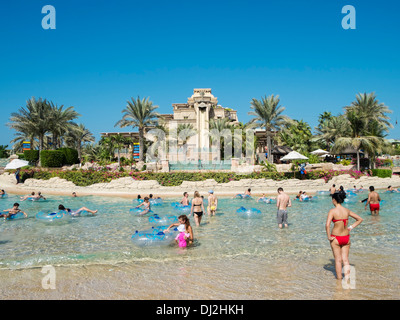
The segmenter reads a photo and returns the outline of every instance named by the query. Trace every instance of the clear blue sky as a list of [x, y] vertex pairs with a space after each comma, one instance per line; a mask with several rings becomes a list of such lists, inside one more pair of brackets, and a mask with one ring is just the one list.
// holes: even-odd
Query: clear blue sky
[[[122, 115], [121, 111], [131, 97], [149, 97], [159, 108], [160, 113], [172, 113], [172, 103], [185, 103], [195, 88], [210, 88], [222, 106], [237, 109], [240, 122], [251, 120], [248, 114], [251, 99], [273, 94], [279, 95], [286, 114], [292, 118], [307, 121], [313, 129], [321, 112], [330, 111], [335, 115], [342, 112], [342, 107], [351, 103], [358, 92], [376, 92], [378, 99], [393, 109], [392, 122], [400, 119], [399, 105], [400, 101], [400, 4], [396, 1], [315, 0], [249, 1], [189, 1], [131, 1], [19, 0], [15, 1], [0, 1], [0, 144], [8, 144], [15, 133], [5, 126], [12, 112], [23, 106], [30, 97], [43, 97], [59, 105], [72, 106], [82, 115], [77, 121], [85, 124], [95, 135], [97, 141], [103, 131], [131, 131], [113, 127]], [[341, 11], [344, 5], [353, 5], [356, 10], [356, 30], [343, 30], [341, 22], [344, 15]], [[43, 30], [41, 23], [44, 16], [41, 12], [44, 5], [53, 5], [56, 10], [56, 30]], [[400, 124], [390, 131], [388, 138], [400, 139]]]

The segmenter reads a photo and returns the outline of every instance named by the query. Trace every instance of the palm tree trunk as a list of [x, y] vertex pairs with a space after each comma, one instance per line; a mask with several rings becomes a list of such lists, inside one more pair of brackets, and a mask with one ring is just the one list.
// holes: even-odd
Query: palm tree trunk
[[272, 163], [272, 157], [271, 153], [272, 149], [271, 142], [271, 135], [270, 137], [269, 132], [267, 132], [267, 146], [268, 158], [268, 162], [271, 163]]
[[357, 170], [360, 171], [360, 158], [359, 149], [357, 149]]

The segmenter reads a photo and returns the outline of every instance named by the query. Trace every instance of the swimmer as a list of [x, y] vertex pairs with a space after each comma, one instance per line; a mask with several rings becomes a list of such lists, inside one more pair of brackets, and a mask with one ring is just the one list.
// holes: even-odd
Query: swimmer
[[180, 215], [178, 218], [178, 223], [171, 224], [165, 231], [165, 232], [169, 232], [170, 228], [177, 226], [178, 228], [179, 233], [175, 239], [176, 242], [178, 243], [179, 247], [185, 247], [193, 243], [193, 231], [188, 218], [186, 215]]
[[336, 186], [337, 185], [333, 184], [329, 191], [330, 191], [330, 193], [331, 195], [335, 193], [337, 190], [336, 191]]
[[4, 217], [4, 219], [10, 218], [11, 217], [19, 213], [20, 212], [24, 214], [25, 218], [27, 218], [28, 217], [26, 213], [19, 209], [19, 203], [14, 203], [12, 208], [4, 210], [2, 211], [4, 212], [8, 212], [8, 214], [1, 214], [0, 217]]
[[83, 207], [75, 211], [73, 211], [69, 208], [65, 208], [61, 203], [58, 208], [59, 210], [64, 211], [68, 211], [66, 212], [71, 213], [72, 216], [79, 216], [82, 211], [86, 211], [92, 214], [93, 215], [98, 212], [98, 210], [94, 210], [94, 211], [89, 209], [85, 207]]
[[72, 192], [72, 197], [77, 197], [77, 196], [76, 192]]
[[380, 206], [379, 201], [380, 203], [381, 199], [378, 193], [375, 191], [373, 186], [370, 186], [369, 188], [370, 192], [368, 196], [368, 199], [365, 206], [365, 209], [366, 211], [368, 204], [370, 208], [371, 215], [379, 215]]
[[[326, 229], [327, 237], [330, 242], [331, 248], [334, 256], [335, 262], [336, 278], [340, 280], [342, 277], [342, 263], [343, 263], [345, 279], [348, 280], [350, 275], [349, 253], [350, 245], [350, 237], [349, 232], [360, 224], [363, 220], [362, 218], [348, 209], [342, 206], [346, 195], [339, 192], [337, 192], [332, 195], [332, 204], [336, 207], [329, 211], [326, 223]], [[355, 218], [356, 222], [348, 227], [349, 217]], [[331, 234], [330, 227], [331, 222], [333, 222], [334, 226]]]
[[300, 196], [299, 200], [302, 201], [308, 200], [312, 199], [312, 196], [307, 195], [305, 190]]
[[296, 199], [299, 199], [300, 201], [301, 196], [303, 193], [304, 192], [300, 190], [298, 194], [296, 195]]
[[144, 206], [144, 209], [141, 213], [140, 211], [140, 215], [144, 215], [148, 213], [151, 209], [149, 199], [148, 197], [145, 197], [143, 202], [139, 205], [135, 207], [138, 208], [142, 206]]
[[196, 225], [199, 226], [200, 224], [203, 213], [205, 211], [204, 208], [203, 200], [200, 195], [198, 191], [195, 191], [194, 193], [194, 197], [192, 201], [191, 211], [189, 215], [189, 216], [193, 213]]
[[236, 194], [233, 198], [233, 199], [237, 197], [238, 196], [244, 196], [242, 195], [246, 196], [251, 197], [251, 190], [250, 188], [248, 189], [243, 193], [245, 194]]
[[218, 204], [218, 200], [217, 198], [214, 194], [213, 190], [211, 190], [209, 191], [208, 204], [207, 209], [208, 215], [212, 215], [214, 216], [216, 212]]
[[5, 195], [5, 193], [4, 189], [1, 189], [0, 194], [0, 196]]
[[257, 199], [257, 202], [261, 201], [260, 200], [264, 202], [268, 201], [269, 199], [265, 196], [264, 192], [261, 197]]
[[29, 195], [26, 195], [22, 197], [20, 197], [20, 200], [23, 201], [28, 200], [26, 199], [35, 197], [35, 192], [33, 192]]
[[394, 189], [392, 186], [388, 186], [387, 191], [390, 192], [399, 192], [398, 189]]
[[181, 201], [180, 200], [180, 204], [182, 204], [184, 206], [189, 206], [189, 202], [188, 198], [189, 196], [187, 192], [184, 192], [183, 195], [183, 197]]

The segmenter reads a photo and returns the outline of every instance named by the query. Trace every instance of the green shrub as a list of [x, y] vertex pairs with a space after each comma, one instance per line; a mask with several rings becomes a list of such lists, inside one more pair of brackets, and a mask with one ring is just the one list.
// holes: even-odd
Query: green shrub
[[31, 162], [29, 163], [34, 163], [38, 161], [39, 159], [39, 150], [25, 150], [24, 153], [24, 158], [25, 160]]
[[41, 151], [40, 156], [41, 166], [44, 167], [54, 168], [55, 167], [62, 167], [65, 162], [65, 156], [63, 152], [62, 151], [54, 150], [45, 150]]
[[25, 156], [24, 153], [19, 153], [15, 154], [18, 155], [18, 159], [25, 160]]
[[372, 176], [376, 176], [382, 178], [391, 177], [392, 175], [392, 170], [388, 169], [372, 169]]
[[352, 160], [343, 159], [338, 163], [345, 166], [347, 166], [351, 165], [352, 161]]
[[57, 150], [63, 152], [65, 159], [63, 165], [71, 165], [79, 163], [78, 152], [77, 150], [70, 148], [61, 148]]

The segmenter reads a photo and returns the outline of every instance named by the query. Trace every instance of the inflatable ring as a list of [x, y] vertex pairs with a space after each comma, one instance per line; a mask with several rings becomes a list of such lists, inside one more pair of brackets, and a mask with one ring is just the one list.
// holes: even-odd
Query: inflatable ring
[[261, 199], [257, 202], [260, 202], [268, 204], [276, 203], [276, 199], [266, 198], [262, 199]]
[[46, 222], [52, 222], [65, 221], [67, 220], [72, 216], [65, 211], [61, 210], [62, 211], [54, 212], [47, 212], [41, 211], [36, 214], [36, 219]]
[[326, 196], [324, 195], [329, 196], [330, 195], [330, 191], [317, 191], [316, 194]]
[[239, 194], [234, 198], [239, 199], [250, 199], [253, 198], [249, 195], [241, 194]]
[[262, 216], [262, 212], [258, 209], [254, 208], [248, 209], [244, 207], [241, 207], [236, 211], [240, 217], [245, 218], [261, 218]]
[[[139, 213], [139, 214], [144, 211], [144, 209], [140, 207], [141, 208], [132, 208], [131, 207], [130, 212], [135, 213]], [[150, 209], [148, 212], [148, 213], [152, 213], [153, 211]]]
[[42, 202], [47, 201], [47, 199], [39, 198], [30, 197], [26, 199], [28, 200], [37, 202], [35, 201], [41, 201]]
[[157, 214], [154, 214], [148, 218], [149, 222], [154, 225], [159, 225], [166, 224], [170, 225], [178, 222], [178, 217], [171, 215], [161, 217]]
[[188, 213], [190, 212], [191, 208], [191, 206], [189, 205], [185, 206], [181, 204], [178, 202], [174, 202], [170, 204], [172, 205], [171, 206], [175, 209], [181, 212]]
[[134, 234], [130, 237], [133, 243], [138, 246], [154, 246], [167, 245], [171, 244], [174, 240], [178, 231], [177, 228], [171, 229], [170, 228], [170, 232], [163, 232], [168, 227], [164, 226], [160, 227], [154, 227], [150, 229], [142, 231], [136, 230]]
[[18, 214], [11, 215], [11, 216], [6, 219], [8, 220], [15, 220], [22, 219], [24, 218], [24, 214], [21, 212], [16, 213]]
[[302, 202], [308, 202], [313, 201], [318, 199], [318, 196], [314, 196], [312, 197], [307, 197], [305, 198], [301, 201], [300, 200], [299, 198], [296, 198], [296, 201]]
[[0, 195], [0, 199], [8, 198], [8, 194], [7, 193], [3, 193], [5, 194]]

